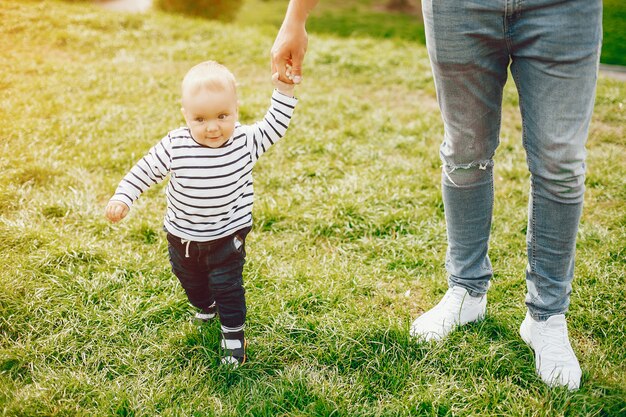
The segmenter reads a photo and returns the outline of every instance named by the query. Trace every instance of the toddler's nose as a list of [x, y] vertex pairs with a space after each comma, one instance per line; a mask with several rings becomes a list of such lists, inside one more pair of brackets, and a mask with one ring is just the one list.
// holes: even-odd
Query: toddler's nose
[[211, 132], [212, 131], [216, 131], [218, 128], [218, 124], [214, 121], [209, 121], [207, 125], [207, 131]]

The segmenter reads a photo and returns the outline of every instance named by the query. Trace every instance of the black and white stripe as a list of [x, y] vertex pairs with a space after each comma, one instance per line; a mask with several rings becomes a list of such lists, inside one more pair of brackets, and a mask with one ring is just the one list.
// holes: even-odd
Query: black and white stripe
[[120, 183], [111, 200], [121, 201], [129, 206], [149, 187], [164, 180], [169, 172], [170, 178], [166, 191], [167, 209], [164, 222], [167, 230], [178, 237], [194, 241], [208, 241], [218, 239], [252, 224], [253, 185], [252, 168], [260, 156], [286, 133], [297, 100], [274, 91], [269, 109], [263, 120], [251, 125], [237, 124], [232, 138], [219, 148], [211, 148], [198, 144], [191, 136], [190, 130], [186, 127], [173, 130], [148, 152], [130, 171]]

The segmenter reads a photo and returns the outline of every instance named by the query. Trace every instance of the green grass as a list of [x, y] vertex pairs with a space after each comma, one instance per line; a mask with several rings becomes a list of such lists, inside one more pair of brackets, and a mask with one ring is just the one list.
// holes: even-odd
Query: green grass
[[[424, 28], [418, 8], [416, 15], [384, 11], [384, 1], [359, 0], [347, 0], [343, 1], [321, 1], [308, 19], [307, 26], [307, 31], [314, 34], [326, 34], [342, 37], [406, 40], [425, 44]], [[238, 23], [266, 27], [274, 33], [281, 23], [286, 9], [286, 2], [275, 0], [247, 0], [236, 19]]]
[[603, 44], [601, 58], [601, 63], [626, 66], [626, 2], [619, 0], [603, 0]]
[[528, 180], [520, 137], [521, 125], [514, 86], [506, 86], [502, 142], [496, 156], [496, 205], [490, 254], [496, 271], [487, 320], [463, 328], [439, 345], [419, 345], [407, 337], [410, 320], [433, 305], [445, 290], [445, 229], [439, 185], [440, 171], [437, 149], [443, 130], [425, 49], [414, 42], [316, 33], [311, 36], [304, 84], [296, 91], [301, 100], [287, 137], [268, 152], [255, 168], [255, 226], [249, 237], [246, 276], [250, 362], [236, 372], [217, 367], [218, 325], [196, 327], [189, 322], [192, 312], [176, 279], [171, 275], [161, 226], [165, 203], [160, 186], [145, 193], [121, 225], [110, 225], [102, 211], [120, 178], [168, 130], [183, 123], [178, 104], [179, 83], [187, 68], [200, 60], [217, 59], [229, 66], [240, 80], [241, 118], [248, 123], [262, 116], [269, 99], [268, 53], [275, 32], [268, 27], [244, 27], [152, 12], [146, 15], [113, 14], [86, 4], [7, 0], [0, 3], [0, 112], [3, 122], [0, 126], [0, 378], [0, 414], [7, 416], [237, 416], [241, 415], [426, 416], [613, 416], [626, 414], [626, 268], [624, 247], [626, 234], [625, 83], [601, 77], [589, 140], [587, 198], [578, 241], [577, 274], [569, 317], [571, 339], [584, 369], [582, 389], [574, 393], [546, 388], [534, 373], [532, 354], [516, 333], [524, 314], [525, 227]]
[[330, 34], [342, 37], [349, 37], [383, 39], [398, 39], [425, 44], [424, 27], [421, 16], [421, 9], [416, 1], [415, 14], [409, 14], [387, 11], [384, 6], [388, 1], [374, 0], [352, 0], [340, 2], [320, 2], [318, 6], [313, 12], [307, 23], [307, 30], [313, 33]]

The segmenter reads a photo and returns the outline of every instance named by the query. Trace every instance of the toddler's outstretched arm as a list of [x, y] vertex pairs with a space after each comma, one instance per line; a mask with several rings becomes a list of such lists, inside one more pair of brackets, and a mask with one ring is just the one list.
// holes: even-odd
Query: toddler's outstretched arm
[[119, 184], [114, 195], [110, 200], [105, 210], [105, 217], [112, 222], [116, 223], [123, 219], [128, 213], [134, 201], [145, 191], [151, 186], [164, 180], [169, 172], [171, 161], [170, 157], [171, 147], [171, 138], [169, 133], [141, 159], [135, 165], [126, 175]]

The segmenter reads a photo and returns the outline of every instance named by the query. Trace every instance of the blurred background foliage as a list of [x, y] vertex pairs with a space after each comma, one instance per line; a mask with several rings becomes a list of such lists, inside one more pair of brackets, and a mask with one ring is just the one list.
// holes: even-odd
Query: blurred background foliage
[[604, 35], [601, 60], [602, 63], [609, 64], [626, 66], [626, 1], [622, 0], [603, 0], [604, 13], [603, 14], [603, 33]]
[[153, 0], [155, 7], [166, 12], [180, 13], [181, 14], [225, 21], [233, 21], [241, 7], [244, 0]]
[[[308, 31], [312, 33], [325, 33], [345, 37], [359, 36], [375, 38], [400, 39], [425, 43], [424, 28], [421, 15], [421, 6], [419, 0], [322, 0], [309, 19], [307, 26]], [[245, 24], [280, 26], [288, 1], [284, 0], [153, 0], [155, 8], [168, 12]], [[626, 66], [626, 0], [603, 0], [604, 13], [603, 17], [604, 35], [601, 62], [605, 64]], [[63, 0], [70, 3], [95, 1], [102, 3], [113, 0]]]
[[[307, 29], [312, 33], [331, 34], [343, 37], [361, 37], [401, 39], [425, 44], [424, 28], [421, 17], [419, 0], [321, 0], [308, 22]], [[279, 26], [282, 21], [288, 0], [153, 0], [155, 8], [168, 12], [178, 13], [206, 18], [245, 24]], [[605, 64], [626, 65], [626, 0], [603, 0], [604, 14], [603, 18], [604, 38], [601, 62]], [[70, 2], [88, 2], [93, 0], [64, 0]], [[110, 0], [94, 0], [99, 2], [105, 2]]]

